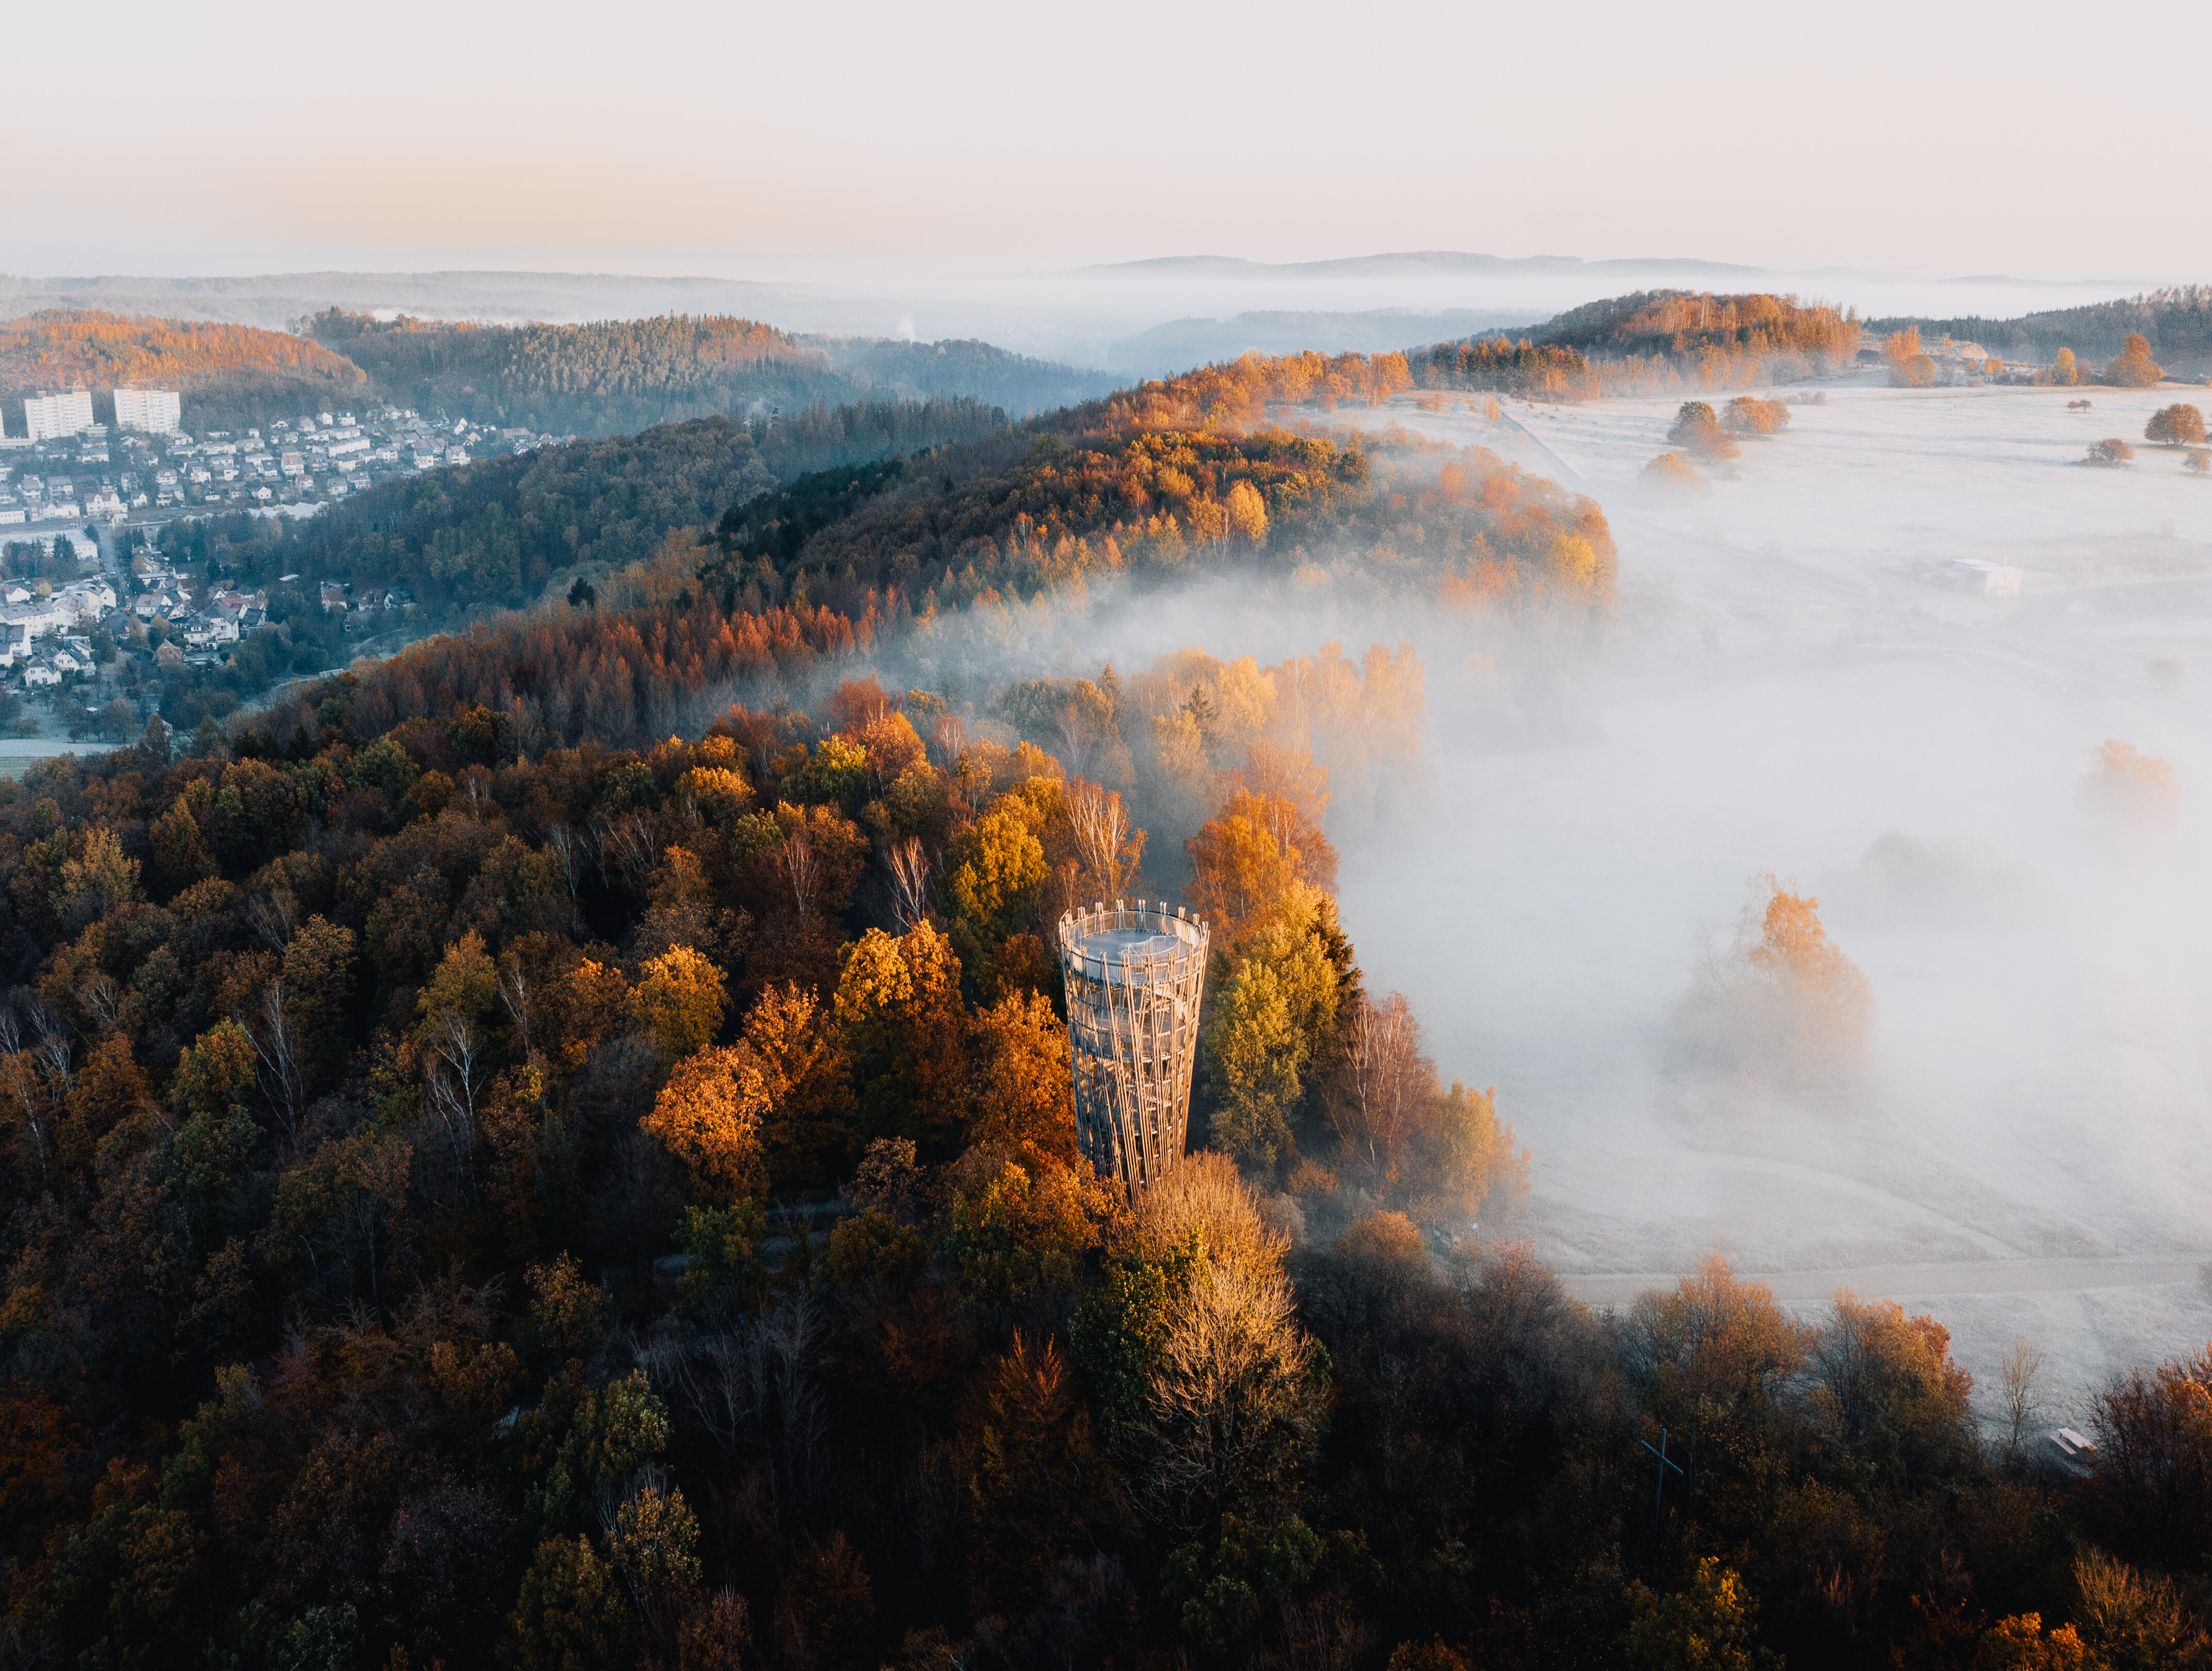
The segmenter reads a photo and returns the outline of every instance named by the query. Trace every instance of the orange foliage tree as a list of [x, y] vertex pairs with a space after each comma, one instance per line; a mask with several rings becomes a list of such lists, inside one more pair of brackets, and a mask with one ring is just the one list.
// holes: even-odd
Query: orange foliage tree
[[1334, 848], [1297, 805], [1285, 796], [1257, 794], [1243, 790], [1185, 843], [1194, 874], [1185, 893], [1187, 902], [1215, 926], [1214, 933], [1224, 943], [1240, 937], [1248, 925], [1271, 909], [1293, 881], [1328, 890], [1334, 887], [1338, 861]]
[[760, 1127], [768, 1102], [757, 1058], [750, 1051], [738, 1048], [703, 1050], [682, 1060], [640, 1126], [685, 1165], [698, 1199], [720, 1206], [757, 1196], [765, 1178]]
[[2160, 826], [2170, 825], [2179, 820], [2181, 793], [2177, 772], [2170, 761], [2142, 751], [2119, 739], [2106, 739], [2094, 754], [2090, 769], [2079, 784], [2079, 800], [2086, 810], [2117, 823]]

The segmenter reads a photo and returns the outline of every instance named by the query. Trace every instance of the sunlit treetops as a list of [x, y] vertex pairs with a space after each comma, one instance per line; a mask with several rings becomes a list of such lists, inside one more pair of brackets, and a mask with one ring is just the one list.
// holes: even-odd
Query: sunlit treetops
[[1593, 371], [1585, 357], [1573, 347], [1524, 339], [1516, 343], [1502, 336], [1487, 341], [1479, 338], [1437, 344], [1415, 353], [1410, 360], [1414, 382], [1424, 389], [1481, 389], [1535, 398], [1581, 398], [1592, 392]]
[[47, 310], [0, 324], [0, 386], [170, 380], [190, 386], [192, 380], [256, 370], [321, 379], [339, 391], [359, 386], [365, 380], [358, 367], [312, 341], [286, 333], [238, 325], [136, 317], [93, 311]]
[[1504, 337], [1438, 344], [1410, 355], [1415, 380], [1422, 387], [1492, 389], [1534, 398], [1587, 398], [1606, 394], [1735, 386], [1793, 380], [1837, 370], [1854, 359], [1861, 338], [1856, 316], [1823, 305], [1801, 305], [1796, 298], [1763, 294], [1733, 295], [1657, 290], [1601, 300], [1559, 315], [1517, 343]]
[[186, 427], [224, 427], [291, 416], [302, 405], [359, 399], [367, 382], [358, 366], [303, 337], [238, 325], [127, 316], [98, 311], [46, 310], [0, 324], [0, 398], [13, 398], [38, 388], [82, 385], [95, 389], [97, 403], [116, 385], [147, 384], [179, 389], [185, 396]]
[[1369, 435], [1318, 428], [1291, 410], [1353, 398], [1376, 404], [1411, 386], [1403, 355], [1268, 357], [1252, 355], [1037, 420], [999, 440], [912, 465], [826, 476], [732, 508], [717, 532], [722, 554], [703, 577], [730, 607], [804, 597], [849, 609], [867, 598], [899, 598], [917, 617], [969, 603], [1025, 600], [1091, 575], [1127, 569], [1159, 574], [1236, 562], [1285, 574], [1305, 563], [1348, 553], [1411, 560], [1428, 572], [1483, 580], [1491, 597], [1601, 603], [1609, 597], [1614, 545], [1596, 504], [1510, 468], [1486, 450], [1446, 447], [1395, 428]]

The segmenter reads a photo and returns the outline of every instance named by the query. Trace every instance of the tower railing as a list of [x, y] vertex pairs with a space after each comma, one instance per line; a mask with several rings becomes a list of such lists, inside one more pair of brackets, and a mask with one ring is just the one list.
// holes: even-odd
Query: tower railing
[[1117, 899], [1065, 914], [1059, 926], [1059, 946], [1066, 986], [1079, 1147], [1100, 1177], [1118, 1181], [1132, 1202], [1179, 1164], [1187, 1142], [1189, 1101], [1209, 942], [1208, 926], [1182, 908], [1139, 900], [1133, 907]]

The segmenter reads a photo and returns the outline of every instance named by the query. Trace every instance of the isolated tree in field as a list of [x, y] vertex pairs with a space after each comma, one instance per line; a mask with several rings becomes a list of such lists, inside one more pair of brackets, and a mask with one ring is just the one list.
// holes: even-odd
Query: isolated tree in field
[[2151, 388], [2164, 378], [2164, 368], [2153, 361], [2148, 343], [2140, 334], [2130, 333], [2125, 339], [2122, 354], [2106, 366], [2101, 380], [2114, 386], [2130, 388]]
[[1748, 953], [1750, 965], [1790, 996], [1805, 1053], [1853, 1060], [1863, 1052], [1872, 1011], [1871, 987], [1863, 973], [1829, 940], [1818, 916], [1818, 899], [1790, 891], [1767, 878], [1773, 889], [1762, 915], [1759, 935]]
[[2015, 1455], [2020, 1453], [2024, 1437], [2039, 1407], [2036, 1382], [2044, 1362], [2042, 1349], [2030, 1337], [2017, 1334], [2001, 1360], [2001, 1401], [2008, 1427], [2008, 1451]]
[[1927, 387], [1935, 382], [1935, 363], [1933, 358], [1922, 351], [1917, 327], [1909, 327], [1905, 331], [1891, 334], [1883, 343], [1882, 352], [1889, 362], [1888, 381], [1893, 387]]
[[1668, 435], [1668, 441], [1698, 457], [1706, 459], [1728, 459], [1738, 456], [1739, 449], [1722, 428], [1712, 407], [1705, 401], [1683, 402]]
[[2155, 412], [2146, 425], [2145, 439], [2154, 444], [2172, 446], [2199, 446], [2207, 439], [2203, 413], [2193, 404], [2177, 403]]
[[1708, 1067], [1731, 1070], [1755, 1079], [1814, 1085], [1850, 1078], [1863, 1063], [1874, 1010], [1870, 983], [1848, 957], [1827, 938], [1814, 897], [1798, 895], [1768, 872], [1754, 876], [1732, 944], [1724, 953], [1708, 954], [1677, 1014], [1678, 1030], [1690, 1054]]
[[2185, 460], [2184, 468], [2189, 471], [2202, 476], [2212, 473], [2212, 453], [2202, 449], [2190, 451]]
[[2084, 463], [2100, 467], [2117, 467], [2126, 465], [2133, 457], [2133, 448], [2121, 438], [2112, 437], [2090, 444]]
[[1730, 434], [1770, 435], [1790, 423], [1790, 412], [1784, 403], [1747, 395], [1731, 398], [1722, 414], [1723, 428]]
[[1644, 481], [1658, 488], [1674, 490], [1692, 491], [1704, 488], [1704, 479], [1682, 453], [1669, 451], [1657, 455], [1644, 466], [1640, 475]]
[[2078, 798], [2085, 810], [2118, 823], [2163, 826], [2173, 823], [2179, 817], [2180, 791], [2176, 770], [2170, 762], [2142, 752], [2118, 739], [2107, 739], [2093, 756], [2092, 768], [2079, 785]]

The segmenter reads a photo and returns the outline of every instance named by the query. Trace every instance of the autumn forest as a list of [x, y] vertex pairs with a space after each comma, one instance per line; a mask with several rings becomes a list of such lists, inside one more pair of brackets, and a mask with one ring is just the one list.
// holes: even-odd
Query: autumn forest
[[[2212, 1443], [2201, 1359], [2120, 1379], [2099, 1403], [2100, 1465], [2065, 1470], [1977, 1414], [1941, 1322], [1847, 1291], [1808, 1322], [1721, 1261], [1610, 1311], [1577, 1302], [1515, 1235], [1534, 1160], [1507, 1095], [1440, 1071], [1413, 1004], [1366, 976], [1336, 902], [1358, 831], [1420, 767], [1431, 672], [1410, 642], [1328, 642], [1270, 659], [1195, 648], [1011, 677], [965, 658], [1088, 602], [1218, 582], [1267, 599], [1346, 574], [1413, 611], [1584, 636], [1623, 608], [1613, 532], [1597, 502], [1474, 448], [1334, 420], [1401, 392], [1576, 398], [1610, 388], [1725, 392], [1833, 362], [1847, 332], [1834, 309], [1662, 292], [1567, 315], [1540, 339], [1243, 360], [1131, 388], [1059, 392], [1042, 416], [989, 390], [824, 396], [830, 354], [742, 320], [476, 332], [325, 314], [284, 376], [453, 392], [542, 420], [581, 365], [631, 433], [383, 485], [301, 523], [234, 516], [173, 525], [166, 549], [186, 570], [270, 584], [296, 572], [408, 589], [457, 629], [333, 672], [313, 630], [265, 628], [276, 696], [181, 685], [136, 743], [0, 781], [0, 1664], [63, 1667], [678, 1668], [1472, 1671], [1470, 1668], [2140, 1668], [2212, 1664]], [[1212, 928], [1188, 1158], [1133, 1203], [1079, 1155], [1056, 925], [1076, 905], [1123, 897], [1180, 904]], [[1842, 1060], [1864, 1030], [1864, 984], [1799, 895], [1775, 883], [1741, 949], [1746, 982]], [[1685, 448], [1772, 435], [1789, 413], [1753, 397], [1681, 414]], [[78, 356], [183, 351], [98, 321], [42, 326]], [[1066, 368], [994, 368], [1042, 390]], [[796, 410], [731, 413], [763, 390]]]

